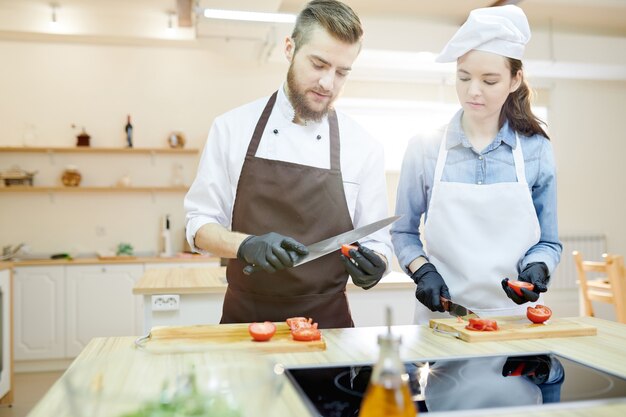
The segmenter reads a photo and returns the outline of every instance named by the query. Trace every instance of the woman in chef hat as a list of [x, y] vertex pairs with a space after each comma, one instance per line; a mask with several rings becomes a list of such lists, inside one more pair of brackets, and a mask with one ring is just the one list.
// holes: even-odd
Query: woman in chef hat
[[[448, 125], [433, 133], [412, 139], [405, 154], [398, 188], [396, 213], [405, 215], [392, 226], [392, 239], [399, 262], [417, 285], [415, 321], [424, 324], [429, 318], [444, 317], [441, 297], [450, 299], [484, 316], [525, 314], [527, 303], [541, 302], [539, 295], [547, 290], [550, 275], [559, 262], [562, 249], [557, 233], [556, 180], [551, 141], [530, 107], [531, 92], [525, 79], [521, 59], [531, 35], [526, 16], [518, 6], [508, 6], [473, 9], [467, 20], [451, 39], [437, 58], [437, 62], [456, 62], [456, 89], [461, 108]], [[533, 283], [534, 291], [523, 289], [520, 297], [508, 287], [505, 278]], [[423, 246], [418, 228], [423, 213], [425, 217]]]

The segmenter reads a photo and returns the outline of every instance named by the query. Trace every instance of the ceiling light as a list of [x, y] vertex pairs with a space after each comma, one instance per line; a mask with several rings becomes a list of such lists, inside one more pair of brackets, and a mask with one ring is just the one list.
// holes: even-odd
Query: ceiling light
[[236, 20], [281, 23], [293, 23], [296, 19], [296, 15], [291, 14], [271, 13], [240, 11], [216, 9], [204, 9], [203, 15], [207, 18], [217, 19]]

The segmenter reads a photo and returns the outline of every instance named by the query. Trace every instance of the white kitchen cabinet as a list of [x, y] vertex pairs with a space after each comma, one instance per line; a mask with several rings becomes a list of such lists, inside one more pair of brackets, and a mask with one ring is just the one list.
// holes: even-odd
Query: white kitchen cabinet
[[94, 265], [71, 266], [66, 268], [66, 355], [71, 358], [78, 355], [93, 337], [122, 336], [131, 336], [140, 334], [143, 330], [142, 315], [142, 298], [132, 294], [132, 289], [143, 273], [143, 264], [129, 264], [119, 265], [100, 264]]
[[65, 357], [65, 266], [29, 266], [29, 267], [14, 267], [14, 357], [16, 361], [22, 360], [55, 359]]

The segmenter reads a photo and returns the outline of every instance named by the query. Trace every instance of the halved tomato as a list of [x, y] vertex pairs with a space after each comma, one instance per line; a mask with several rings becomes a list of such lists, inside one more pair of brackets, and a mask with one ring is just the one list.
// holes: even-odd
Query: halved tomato
[[276, 331], [276, 325], [272, 322], [266, 321], [262, 323], [256, 322], [251, 323], [248, 327], [248, 330], [250, 334], [255, 341], [269, 341]]
[[354, 245], [345, 244], [341, 246], [341, 252], [345, 257], [350, 258], [350, 254], [349, 252], [351, 249], [358, 250], [358, 247]]
[[494, 331], [498, 330], [497, 322], [494, 320], [479, 318], [470, 318], [469, 323], [466, 327], [466, 329], [477, 331]]
[[552, 313], [551, 309], [546, 306], [537, 304], [535, 307], [527, 306], [527, 318], [531, 321], [536, 324], [545, 322], [547, 320], [551, 317]]
[[315, 327], [307, 328], [302, 328], [291, 331], [293, 340], [300, 341], [306, 341], [321, 340], [321, 331], [317, 329], [317, 323], [314, 324]]
[[513, 280], [514, 281], [509, 280], [507, 283], [509, 287], [513, 289], [517, 295], [522, 296], [523, 296], [523, 294], [520, 288], [524, 288], [530, 291], [534, 290], [534, 284], [523, 281]]

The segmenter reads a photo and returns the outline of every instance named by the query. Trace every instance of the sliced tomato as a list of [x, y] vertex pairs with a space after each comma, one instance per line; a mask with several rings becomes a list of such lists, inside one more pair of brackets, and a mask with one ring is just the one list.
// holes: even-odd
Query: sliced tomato
[[523, 281], [514, 280], [512, 281], [510, 280], [507, 282], [509, 287], [513, 289], [517, 295], [522, 296], [523, 296], [521, 289], [524, 288], [530, 291], [534, 290], [534, 284]]
[[287, 323], [289, 327], [292, 331], [295, 329], [304, 328], [308, 328], [312, 327], [312, 322], [313, 324], [312, 318], [296, 317], [292, 318], [287, 319]]
[[551, 317], [552, 313], [551, 309], [546, 306], [537, 304], [535, 307], [527, 306], [527, 318], [534, 323], [543, 323]]
[[345, 257], [350, 258], [350, 254], [349, 251], [353, 249], [358, 251], [358, 247], [354, 245], [345, 244], [341, 246], [341, 252]]
[[494, 331], [498, 330], [497, 322], [494, 320], [478, 318], [470, 318], [469, 323], [466, 327], [467, 329], [475, 331]]
[[315, 327], [307, 328], [302, 328], [291, 331], [293, 340], [300, 341], [306, 341], [321, 340], [321, 331], [317, 329], [317, 323], [314, 323]]
[[255, 341], [266, 341], [270, 340], [276, 331], [276, 325], [272, 322], [266, 321], [262, 323], [256, 322], [251, 323], [248, 327], [248, 330], [250, 334]]
[[291, 328], [293, 323], [303, 321], [307, 321], [308, 319], [304, 317], [292, 317], [286, 319], [286, 324]]

